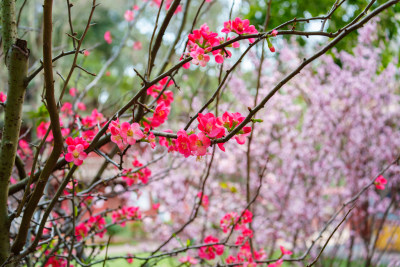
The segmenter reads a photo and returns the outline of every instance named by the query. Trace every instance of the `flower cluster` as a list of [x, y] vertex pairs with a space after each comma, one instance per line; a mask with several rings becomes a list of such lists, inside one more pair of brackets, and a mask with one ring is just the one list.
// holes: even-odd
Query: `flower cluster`
[[[225, 112], [220, 119], [219, 117], [217, 123], [217, 124], [223, 126], [229, 132], [230, 132], [239, 124], [246, 118], [239, 113], [240, 112], [233, 113]], [[235, 139], [239, 145], [240, 143], [241, 145], [245, 143], [245, 137], [249, 135], [251, 131], [251, 127], [243, 127], [241, 131], [239, 131], [239, 133], [235, 135]]]
[[[54, 256], [50, 257], [44, 266], [47, 267], [64, 267], [68, 266], [68, 262], [65, 258], [61, 258], [57, 256]], [[74, 265], [70, 264], [70, 267], [74, 267]], [[48, 252], [47, 250], [46, 252]]]
[[[50, 122], [46, 122], [42, 121], [37, 127], [36, 129], [37, 137], [41, 139], [43, 139], [46, 134], [48, 129], [50, 126]], [[64, 125], [62, 121], [60, 119], [60, 123], [62, 136], [66, 136], [70, 134], [70, 129], [68, 128], [64, 128]], [[47, 142], [51, 142], [54, 139], [53, 134], [51, 129], [46, 139]]]
[[134, 184], [137, 184], [139, 179], [143, 184], [147, 184], [150, 176], [151, 176], [151, 170], [146, 167], [140, 168], [144, 165], [135, 159], [132, 163], [133, 167], [138, 168], [139, 168], [139, 170], [134, 172], [131, 168], [127, 169], [124, 170], [121, 178], [125, 181], [128, 186], [130, 186]]
[[[248, 241], [246, 241], [245, 244], [240, 247], [239, 252], [238, 252], [236, 257], [232, 255], [229, 255], [226, 259], [226, 263], [230, 264], [234, 264], [236, 263], [241, 264], [237, 266], [246, 266], [248, 267], [253, 266], [257, 266], [257, 265], [256, 261], [260, 261], [266, 259], [266, 255], [263, 249], [258, 250], [260, 251], [254, 250], [252, 254], [250, 245]], [[254, 258], [253, 256], [254, 253]]]
[[94, 231], [96, 235], [100, 237], [101, 239], [104, 235], [106, 230], [105, 226], [106, 224], [105, 218], [100, 215], [96, 215], [98, 216], [92, 216], [85, 222], [83, 222], [79, 224], [75, 227], [75, 237], [76, 235], [78, 241], [82, 240], [83, 238], [87, 236], [90, 231]]
[[155, 128], [160, 126], [165, 123], [168, 118], [170, 112], [170, 108], [171, 104], [174, 100], [174, 96], [172, 91], [164, 89], [170, 87], [173, 83], [173, 81], [169, 81], [169, 77], [165, 77], [157, 84], [152, 86], [147, 89], [147, 94], [151, 96], [156, 99], [158, 104], [153, 113], [153, 117], [148, 117], [143, 119], [143, 125], [148, 128]]
[[241, 231], [241, 235], [238, 236], [236, 243], [238, 245], [242, 244], [247, 237], [252, 237], [253, 233], [252, 232], [246, 225], [246, 224], [251, 223], [253, 219], [253, 215], [252, 212], [246, 209], [243, 213], [242, 216], [237, 216], [239, 215], [235, 212], [228, 213], [224, 215], [224, 216], [220, 221], [220, 226], [225, 234], [226, 233], [227, 233], [229, 229], [233, 226], [234, 226], [234, 230], [239, 231]]
[[[147, 94], [150, 95], [155, 98], [159, 97], [156, 102], [160, 105], [163, 101], [165, 105], [169, 107], [173, 101], [174, 100], [174, 96], [172, 91], [168, 90], [164, 90], [164, 88], [167, 88], [174, 84], [172, 80], [169, 81], [169, 77], [165, 77], [158, 82], [158, 84], [150, 86], [147, 90]], [[163, 91], [162, 95], [159, 96], [160, 92]]]
[[[188, 36], [188, 41], [187, 46], [188, 52], [182, 55], [181, 60], [187, 57], [192, 57], [191, 63], [205, 67], [210, 60], [209, 52], [213, 55], [216, 63], [221, 64], [223, 63], [225, 58], [231, 57], [231, 52], [226, 48], [229, 47], [238, 48], [240, 45], [237, 41], [225, 46], [223, 49], [216, 49], [215, 47], [224, 43], [234, 38], [229, 36], [223, 37], [219, 36], [217, 32], [211, 32], [207, 24], [203, 24], [200, 28], [195, 30], [190, 34]], [[224, 22], [224, 26], [221, 32], [227, 35], [230, 33], [235, 33], [239, 35], [249, 35], [258, 33], [254, 25], [250, 25], [248, 18], [243, 20], [238, 17], [236, 19]], [[269, 47], [271, 52], [275, 52], [275, 50], [267, 35], [268, 48]], [[273, 30], [270, 35], [274, 37], [279, 33], [275, 30]], [[183, 68], [189, 68], [190, 62], [183, 64]], [[255, 39], [253, 38], [248, 38], [249, 42], [253, 43]]]
[[28, 142], [22, 139], [18, 141], [19, 147], [17, 151], [18, 156], [22, 159], [30, 158], [33, 154], [32, 150]]
[[236, 245], [240, 246], [239, 252], [237, 253], [236, 257], [232, 255], [229, 255], [225, 262], [231, 264], [236, 263], [246, 264], [242, 266], [256, 266], [255, 261], [262, 260], [266, 257], [265, 252], [261, 249], [258, 251], [254, 250], [254, 253], [252, 253], [250, 248], [249, 241], [245, 239], [253, 237], [252, 231], [247, 226], [247, 224], [252, 222], [253, 218], [252, 212], [246, 209], [240, 217], [236, 212], [231, 212], [224, 215], [220, 222], [220, 226], [224, 233], [228, 233], [228, 231], [234, 227], [233, 230], [237, 231], [241, 231], [236, 241]]
[[133, 207], [135, 206], [127, 207], [125, 206], [120, 209], [112, 212], [112, 221], [114, 224], [117, 223], [121, 225], [123, 228], [125, 225], [127, 220], [134, 220], [141, 219], [141, 212], [139, 211], [139, 207]]
[[83, 127], [81, 131], [82, 135], [83, 138], [89, 142], [93, 141], [92, 140], [99, 130], [105, 123], [105, 119], [102, 113], [98, 112], [97, 109], [94, 109], [91, 114], [85, 117], [81, 118], [81, 123]]
[[73, 139], [72, 137], [68, 137], [66, 140], [67, 148], [68, 153], [65, 156], [65, 160], [68, 162], [72, 162], [76, 165], [78, 166], [82, 164], [84, 159], [86, 159], [87, 155], [87, 154], [84, 150], [89, 147], [89, 145], [83, 138], [79, 137], [77, 137]]
[[[199, 257], [203, 259], [210, 260], [214, 259], [216, 256], [217, 255], [222, 255], [224, 251], [224, 246], [222, 245], [211, 245], [209, 246], [204, 246], [199, 249]], [[207, 244], [214, 243], [218, 243], [219, 241], [219, 239], [211, 235], [210, 235], [206, 237], [205, 236], [204, 243]]]
[[[231, 52], [226, 49], [227, 48], [214, 50], [212, 48], [230, 40], [229, 36], [226, 38], [218, 36], [218, 33], [210, 31], [209, 27], [205, 23], [198, 29], [192, 31], [194, 32], [188, 35], [188, 45], [187, 43], [188, 52], [180, 58], [183, 59], [183, 56], [189, 57], [189, 56], [193, 58], [191, 62], [196, 65], [199, 65], [203, 67], [209, 62], [210, 58], [211, 57], [207, 54], [211, 52], [214, 56], [216, 62], [220, 64], [224, 61], [224, 58], [231, 56]], [[239, 47], [239, 43], [236, 42], [226, 46], [235, 48]], [[186, 64], [182, 67], [187, 68], [191, 65], [190, 64]]]
[[[259, 32], [255, 29], [255, 25], [250, 25], [250, 21], [247, 19], [242, 20], [238, 17], [235, 18], [235, 19], [231, 21], [231, 20], [224, 22], [224, 28], [220, 31], [227, 34], [233, 32], [239, 35], [252, 34], [256, 34]], [[252, 38], [248, 40], [251, 42], [251, 43], [255, 41]]]
[[145, 137], [144, 133], [141, 131], [140, 126], [138, 123], [134, 123], [130, 124], [131, 123], [127, 122], [120, 123], [118, 119], [113, 121], [110, 124], [109, 130], [111, 134], [111, 140], [116, 144], [117, 144], [121, 151], [122, 150], [123, 150], [126, 145], [132, 145], [136, 143], [136, 141], [141, 139]]
[[[196, 156], [203, 156], [207, 154], [207, 149], [211, 144], [211, 140], [224, 137], [226, 132], [230, 132], [246, 118], [239, 113], [232, 113], [226, 112], [220, 117], [215, 117], [215, 115], [211, 113], [203, 114], [199, 113], [197, 118], [198, 122], [198, 128], [201, 132], [197, 134], [192, 132], [188, 133], [182, 129], [177, 132], [177, 139], [170, 142], [166, 142], [165, 139], [160, 139], [160, 144], [169, 148], [169, 151], [177, 151], [186, 157], [193, 155]], [[238, 144], [245, 144], [245, 137], [249, 135], [251, 131], [251, 127], [244, 127], [234, 136]], [[225, 152], [224, 143], [218, 143], [218, 147]]]

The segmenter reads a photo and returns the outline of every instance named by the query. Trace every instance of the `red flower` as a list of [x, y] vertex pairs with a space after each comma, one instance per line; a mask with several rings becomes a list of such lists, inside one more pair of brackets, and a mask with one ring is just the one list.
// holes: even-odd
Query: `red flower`
[[[222, 255], [224, 251], [224, 246], [222, 245], [213, 245], [211, 246], [205, 246], [200, 248], [199, 251], [199, 257], [204, 259], [211, 260], [215, 258], [217, 253], [217, 255]], [[218, 243], [220, 239], [213, 237], [211, 234], [204, 239], [204, 243], [208, 244], [209, 243]]]
[[387, 180], [381, 175], [377, 177], [374, 183], [377, 189], [380, 190], [384, 190], [385, 188], [386, 183], [387, 185]]
[[280, 248], [282, 255], [291, 255], [294, 253], [292, 251], [288, 250], [287, 250], [282, 246], [280, 246]]

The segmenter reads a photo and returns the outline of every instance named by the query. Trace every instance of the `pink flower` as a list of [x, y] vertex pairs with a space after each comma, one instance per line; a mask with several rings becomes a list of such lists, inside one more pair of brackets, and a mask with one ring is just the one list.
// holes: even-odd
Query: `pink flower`
[[[166, 137], [159, 136], [159, 144], [162, 146], [164, 146], [168, 148], [170, 146], [170, 142], [168, 141]], [[173, 131], [169, 129], [163, 131], [166, 133], [173, 133]]]
[[[207, 260], [211, 260], [215, 258], [217, 253], [217, 255], [222, 255], [224, 251], [224, 246], [222, 245], [213, 245], [211, 246], [205, 246], [200, 248], [199, 251], [199, 257]], [[211, 243], [218, 243], [220, 239], [213, 237], [211, 234], [204, 239], [204, 243], [208, 244]]]
[[239, 131], [239, 133], [235, 135], [235, 139], [237, 142], [237, 143], [241, 145], [245, 143], [246, 137], [250, 134], [251, 130], [251, 127], [247, 126], [249, 127], [243, 127], [243, 129]]
[[100, 215], [96, 216], [94, 216], [90, 217], [87, 223], [88, 227], [96, 232], [96, 235], [100, 237], [101, 239], [104, 235], [106, 230], [105, 225], [106, 227], [106, 222], [105, 218]]
[[156, 141], [155, 136], [152, 132], [148, 135], [147, 139], [149, 142], [152, 149], [154, 149], [156, 145]]
[[121, 131], [120, 133], [124, 141], [125, 142], [131, 145], [132, 145], [136, 143], [136, 140], [139, 140], [143, 138], [144, 136], [143, 132], [140, 130], [140, 126], [138, 123], [134, 123], [130, 124], [127, 122], [123, 122], [121, 125]]
[[71, 115], [73, 114], [72, 109], [72, 104], [69, 102], [65, 102], [67, 103], [64, 103], [60, 110], [62, 112], [66, 114], [67, 115]]
[[104, 119], [104, 117], [102, 113], [98, 112], [98, 110], [97, 109], [93, 109], [91, 116], [96, 123], [101, 123]]
[[78, 92], [76, 88], [70, 88], [69, 90], [69, 94], [73, 97], [75, 97], [77, 93]]
[[376, 188], [376, 189], [380, 190], [384, 190], [385, 188], [386, 183], [387, 185], [387, 180], [381, 175], [377, 177], [374, 183]]
[[[37, 137], [43, 139], [50, 125], [50, 122], [44, 122], [42, 121], [37, 128]], [[61, 128], [61, 130], [62, 136], [66, 136], [70, 133], [70, 129], [69, 128]], [[53, 135], [51, 129], [46, 140], [47, 142], [51, 142], [53, 139]], [[62, 127], [63, 125], [63, 124], [60, 118], [60, 126]]]
[[[121, 178], [126, 182], [128, 186], [138, 183], [138, 179], [139, 181], [140, 179], [143, 184], [147, 184], [150, 176], [151, 176], [151, 170], [147, 168], [142, 168], [139, 170], [135, 172], [133, 172], [131, 168], [123, 170]], [[144, 165], [135, 159], [131, 164], [135, 167], [141, 167]]]
[[126, 10], [124, 14], [124, 17], [126, 21], [130, 22], [134, 20], [134, 12], [131, 10]]
[[153, 114], [153, 116], [154, 117], [147, 119], [151, 121], [151, 127], [155, 128], [158, 127], [166, 121], [168, 117], [170, 110], [170, 108], [166, 106], [167, 105], [163, 102], [161, 102], [156, 108]]
[[200, 191], [197, 195], [197, 197], [201, 198], [201, 204], [205, 210], [208, 210], [209, 202], [209, 200], [208, 195], [206, 195], [201, 192]]
[[[63, 258], [59, 258], [55, 256], [51, 256], [53, 257], [50, 257], [46, 264], [43, 266], [48, 267], [63, 267], [67, 266], [67, 260]], [[70, 264], [71, 267], [75, 267], [74, 266]], [[47, 250], [46, 252], [48, 252]]]
[[181, 66], [185, 69], [189, 69], [190, 67], [190, 62], [186, 62], [188, 63], [185, 63]]
[[243, 116], [238, 112], [234, 113], [226, 112], [221, 116], [223, 117], [218, 117], [218, 124], [224, 127], [229, 131], [231, 131], [246, 118]]
[[215, 54], [215, 59], [216, 63], [221, 64], [223, 63], [224, 59], [224, 58], [221, 54], [217, 54], [216, 56]]
[[85, 57], [89, 56], [90, 52], [87, 50], [84, 51], [84, 56], [87, 56]]
[[190, 142], [187, 133], [182, 129], [177, 132], [178, 139], [177, 137], [176, 141], [178, 150], [178, 152], [182, 154], [186, 157], [188, 157], [192, 154], [191, 151], [190, 146]]
[[[254, 25], [250, 25], [250, 23], [248, 19], [243, 20], [238, 17], [234, 19], [236, 20], [224, 22], [224, 27], [222, 30], [222, 32], [227, 34], [231, 32], [234, 32], [240, 35], [245, 34], [255, 34], [259, 32], [256, 30]], [[250, 38], [248, 42], [254, 42], [254, 38]]]
[[142, 48], [142, 43], [140, 41], [136, 41], [135, 43], [134, 41], [133, 48], [135, 50], [141, 50]]
[[178, 260], [182, 263], [188, 263], [189, 265], [196, 264], [199, 262], [194, 258], [189, 256], [185, 256], [183, 257], [182, 257]]
[[[157, 84], [152, 86], [147, 89], [147, 94], [153, 96], [151, 97], [157, 98], [162, 90], [166, 87], [173, 85], [173, 81], [171, 79], [168, 83], [169, 78], [165, 77]], [[170, 106], [174, 99], [174, 95], [172, 91], [167, 90], [163, 92], [163, 93], [157, 100], [158, 105], [159, 104], [164, 103], [166, 107]]]
[[205, 133], [210, 137], [212, 138], [216, 138], [223, 137], [225, 133], [225, 129], [217, 125], [217, 119], [212, 113], [208, 113], [204, 115], [201, 113], [199, 113], [197, 119], [199, 123], [198, 128], [201, 131]]
[[[38, 126], [37, 129], [37, 134], [38, 138], [43, 138], [45, 135], [50, 124], [50, 122], [46, 122], [48, 123], [42, 121]], [[47, 139], [45, 140], [47, 141], [51, 141], [52, 139], [52, 138], [50, 139], [49, 135]]]
[[132, 264], [134, 260], [133, 257], [133, 255], [129, 253], [128, 255], [127, 253], [128, 258], [126, 259], [129, 264]]
[[227, 264], [231, 264], [236, 262], [236, 258], [234, 256], [230, 255], [225, 259], [227, 260], [225, 260]]
[[109, 44], [113, 43], [112, 42], [112, 39], [110, 31], [106, 31], [104, 35], [104, 40]]
[[28, 142], [22, 139], [20, 140], [19, 141], [19, 148], [17, 153], [22, 159], [26, 159], [24, 158], [31, 156], [33, 152], [32, 151]]
[[165, 106], [169, 107], [174, 100], [173, 92], [168, 90], [166, 91], [164, 91], [164, 92], [161, 96], [157, 101], [158, 105], [159, 104], [163, 102], [165, 103]]
[[73, 137], [69, 137], [65, 140], [68, 146], [67, 148], [68, 152], [65, 156], [65, 160], [68, 162], [72, 162], [76, 165], [78, 166], [82, 164], [84, 159], [86, 159], [87, 155], [87, 153], [83, 151], [90, 145], [82, 138], [78, 137], [74, 139], [71, 138]]
[[232, 30], [232, 21], [227, 21], [223, 23], [224, 27], [221, 31], [222, 32], [227, 34], [231, 32]]
[[247, 223], [251, 223], [252, 221], [253, 216], [252, 212], [246, 209], [244, 213], [243, 214], [240, 219], [240, 223], [247, 224]]
[[237, 216], [238, 216], [236, 212], [232, 212], [224, 215], [224, 216], [220, 221], [220, 226], [225, 234], [226, 233], [227, 233], [230, 226], [234, 225], [237, 220]]
[[17, 183], [17, 180], [15, 178], [11, 177], [10, 178], [10, 183], [13, 184]]
[[77, 103], [77, 108], [83, 111], [87, 110], [86, 109], [86, 107], [84, 103], [80, 102]]
[[198, 47], [194, 49], [190, 52], [190, 56], [194, 59], [192, 59], [192, 63], [196, 65], [201, 65], [199, 66], [205, 67], [207, 63], [210, 59], [209, 55], [205, 54], [205, 53], [204, 49]]
[[287, 250], [282, 246], [280, 246], [280, 248], [282, 255], [291, 255], [294, 253], [292, 251], [288, 250]]
[[7, 95], [2, 92], [0, 92], [0, 102], [3, 103], [6, 101], [7, 97]]
[[156, 203], [152, 205], [152, 207], [154, 210], [158, 210], [160, 206], [160, 203]]
[[272, 36], [276, 37], [278, 33], [278, 32], [275, 28], [271, 33]]
[[[238, 112], [234, 113], [225, 112], [222, 116], [223, 117], [218, 117], [218, 125], [220, 125], [227, 129], [229, 132], [233, 130], [239, 124], [246, 118], [239, 113]], [[236, 140], [238, 144], [244, 144], [247, 136], [249, 135], [251, 131], [251, 127], [245, 127], [237, 133], [235, 137], [235, 141]]]
[[195, 155], [199, 156], [203, 156], [207, 153], [207, 149], [211, 144], [211, 143], [210, 139], [206, 137], [206, 135], [202, 132], [201, 132], [198, 134], [197, 135], [193, 134], [189, 136], [190, 148], [194, 153]]
[[238, 17], [233, 20], [232, 23], [232, 29], [238, 34], [251, 34], [258, 33], [258, 31], [256, 30], [254, 25], [250, 25], [250, 23], [248, 19], [243, 20]]
[[113, 211], [112, 216], [112, 222], [115, 223], [120, 223], [122, 227], [124, 227], [126, 223], [126, 220], [136, 220], [141, 218], [141, 214], [138, 207], [128, 207], [124, 206], [119, 210]]
[[77, 240], [80, 241], [85, 237], [87, 236], [89, 230], [87, 226], [86, 227], [85, 223], [81, 223], [75, 227], [75, 235]]

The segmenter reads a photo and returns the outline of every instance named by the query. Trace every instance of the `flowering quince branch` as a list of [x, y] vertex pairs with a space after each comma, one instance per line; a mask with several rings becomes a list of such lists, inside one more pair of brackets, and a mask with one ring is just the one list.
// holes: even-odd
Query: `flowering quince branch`
[[94, 152], [103, 157], [107, 160], [106, 161], [112, 164], [118, 168], [120, 169], [122, 168], [120, 164], [119, 164], [114, 161], [104, 153], [98, 149], [95, 149]]
[[[159, 7], [156, 22], [150, 42], [147, 68], [143, 76], [135, 69], [136, 74], [143, 82], [141, 87], [131, 99], [110, 117], [105, 118], [100, 107], [85, 117], [79, 114], [87, 108], [82, 101], [83, 97], [99, 80], [106, 70], [104, 65], [99, 74], [77, 97], [78, 91], [70, 89], [69, 93], [74, 101], [61, 104], [68, 85], [76, 68], [93, 75], [77, 62], [85, 36], [92, 25], [91, 20], [97, 4], [94, 0], [85, 29], [79, 39], [74, 31], [71, 19], [71, 6], [67, 0], [71, 42], [75, 50], [66, 53], [75, 54], [66, 79], [60, 74], [63, 83], [58, 102], [55, 101], [55, 91], [52, 62], [66, 55], [63, 51], [60, 56], [52, 58], [52, 0], [45, 0], [44, 11], [43, 65], [25, 79], [25, 87], [43, 68], [46, 88], [43, 94], [44, 104], [50, 116], [50, 122], [41, 121], [36, 130], [37, 136], [42, 140], [34, 156], [28, 145], [12, 144], [14, 148], [21, 147], [12, 159], [13, 165], [19, 159], [23, 160], [33, 158], [31, 172], [22, 176], [20, 181], [4, 192], [2, 209], [6, 211], [0, 227], [14, 225], [18, 228], [17, 232], [0, 233], [7, 244], [0, 257], [1, 266], [18, 265], [23, 259], [29, 265], [30, 258], [40, 261], [45, 266], [69, 266], [74, 261], [86, 267], [119, 258], [144, 260], [144, 265], [191, 250], [197, 251], [197, 256], [186, 255], [180, 259], [181, 264], [189, 265], [212, 260], [223, 254], [225, 247], [237, 249], [237, 253], [217, 262], [217, 266], [239, 266], [253, 266], [257, 263], [271, 263], [269, 267], [278, 266], [284, 261], [302, 261], [310, 252], [315, 243], [347, 205], [353, 204], [372, 184], [379, 190], [383, 190], [387, 181], [382, 175], [389, 167], [385, 169], [356, 195], [342, 206], [326, 224], [316, 239], [301, 258], [283, 259], [284, 255], [293, 253], [281, 246], [281, 256], [277, 259], [267, 260], [263, 249], [255, 250], [252, 241], [255, 233], [250, 224], [261, 216], [253, 216], [256, 200], [267, 202], [260, 194], [265, 167], [259, 177], [259, 185], [253, 197], [250, 191], [250, 161], [248, 159], [246, 207], [240, 215], [230, 208], [219, 222], [223, 232], [228, 234], [222, 243], [214, 233], [208, 233], [201, 237], [203, 244], [193, 245], [180, 243], [183, 248], [161, 251], [164, 247], [177, 240], [199, 221], [199, 214], [205, 213], [204, 230], [208, 219], [215, 215], [211, 204], [215, 199], [215, 181], [210, 177], [219, 174], [221, 166], [214, 161], [241, 151], [217, 154], [215, 144], [225, 152], [224, 144], [232, 138], [242, 146], [249, 135], [248, 156], [250, 160], [251, 138], [254, 132], [254, 123], [263, 121], [254, 117], [275, 94], [308, 64], [325, 53], [347, 35], [361, 27], [368, 21], [400, 0], [391, 0], [379, 6], [368, 15], [366, 13], [375, 1], [371, 1], [364, 10], [348, 25], [334, 33], [323, 32], [326, 22], [344, 1], [337, 1], [326, 16], [311, 18], [303, 21], [322, 19], [322, 30], [308, 32], [280, 29], [302, 19], [283, 24], [270, 31], [259, 33], [249, 21], [238, 17], [225, 21], [222, 31], [226, 37], [221, 37], [204, 23], [199, 29], [193, 30], [202, 7], [208, 1], [203, 1], [197, 12], [180, 61], [166, 71], [172, 52], [168, 54], [157, 77], [151, 79], [151, 73], [162, 45], [163, 37], [174, 15], [181, 10], [180, 0], [165, 1], [166, 14], [156, 36], [158, 24], [164, 1], [154, 3]], [[129, 221], [139, 221], [143, 218], [156, 220], [159, 216], [147, 215], [139, 207], [129, 204], [93, 214], [92, 210], [100, 201], [134, 191], [139, 199], [141, 188], [153, 181], [166, 179], [166, 173], [173, 169], [173, 163], [157, 177], [148, 166], [162, 159], [169, 152], [175, 152], [187, 158], [194, 156], [199, 160], [211, 154], [198, 183], [185, 177], [185, 182], [173, 181], [173, 186], [181, 186], [194, 201], [189, 218], [167, 234], [164, 242], [147, 257], [134, 256], [108, 257], [107, 252], [105, 259], [88, 263], [83, 251], [95, 238], [101, 238], [114, 223], [123, 226]], [[236, 110], [218, 115], [221, 92], [228, 81], [228, 77], [256, 44], [265, 40], [271, 52], [276, 51], [270, 39], [278, 35], [315, 35], [335, 38], [312, 57], [304, 60], [293, 72], [289, 74], [257, 105], [262, 59], [260, 64], [256, 99], [246, 118]], [[212, 57], [221, 66], [217, 89], [206, 103], [189, 121], [186, 126], [175, 133], [171, 130], [154, 130], [167, 123], [174, 100], [174, 92], [168, 89], [173, 83], [179, 89], [175, 78], [179, 70], [188, 68], [191, 63], [205, 67]], [[105, 169], [109, 162], [118, 169], [107, 179], [100, 177], [87, 184], [82, 181], [76, 182], [78, 169], [84, 172], [85, 165], [90, 163], [91, 152], [95, 152], [106, 160]], [[135, 20], [137, 7], [124, 11], [128, 29], [116, 52], [106, 61], [109, 67], [118, 56], [127, 40]], [[222, 63], [232, 55], [230, 49], [238, 48], [240, 40], [247, 40], [251, 43], [222, 78]], [[350, 213], [354, 205], [336, 227], [310, 266], [317, 262], [331, 238]], [[7, 115], [15, 97], [12, 93], [7, 96], [0, 93], [0, 102], [5, 104]], [[158, 158], [141, 163], [148, 151], [166, 151]], [[183, 30], [190, 1], [187, 0], [179, 33], [174, 42], [175, 47]], [[106, 43], [112, 44], [113, 35], [108, 30], [104, 36]], [[216, 98], [215, 113], [205, 111]], [[104, 152], [108, 143], [116, 148], [114, 153]], [[7, 175], [2, 181], [7, 189], [9, 181], [15, 180]], [[123, 116], [133, 106], [133, 111], [127, 122]], [[237, 235], [235, 244], [227, 244], [232, 235]], [[15, 192], [25, 188], [21, 201]], [[8, 212], [6, 202], [11, 202], [10, 209], [16, 207], [16, 211]], [[154, 210], [158, 215], [160, 203], [158, 199]], [[107, 224], [105, 218], [110, 213], [112, 223]], [[197, 118], [196, 129], [188, 129]], [[267, 29], [269, 13], [263, 29]], [[120, 162], [113, 160], [117, 152]], [[88, 57], [90, 53], [86, 49], [83, 56]], [[9, 250], [9, 238], [14, 242]], [[22, 214], [22, 221], [14, 220]], [[207, 152], [212, 145], [212, 153]], [[46, 186], [54, 190], [46, 191]], [[252, 126], [245, 126], [252, 121]]]
[[[35, 70], [25, 79], [25, 83], [28, 84], [44, 69], [43, 64]], [[77, 50], [73, 50], [65, 52], [63, 51], [58, 55], [52, 59], [52, 62], [54, 62], [61, 58], [65, 56], [71, 55], [75, 55], [77, 51]], [[84, 52], [83, 48], [82, 50], [78, 51], [81, 54], [85, 53]]]
[[377, 15], [385, 10], [389, 7], [400, 2], [400, 0], [391, 0], [381, 5], [374, 10], [368, 15], [360, 21], [349, 26], [344, 28], [345, 30], [341, 31], [331, 42], [317, 52], [317, 53], [305, 60], [294, 70], [278, 83], [270, 92], [256, 107], [251, 110], [247, 116], [238, 126], [238, 127], [231, 132], [225, 137], [214, 140], [213, 143], [221, 143], [225, 142], [231, 138], [247, 124], [251, 119], [260, 109], [264, 108], [265, 104], [288, 82], [295, 76], [306, 66], [317, 58], [324, 54], [333, 47], [346, 36], [350, 33], [363, 26], [367, 22]]

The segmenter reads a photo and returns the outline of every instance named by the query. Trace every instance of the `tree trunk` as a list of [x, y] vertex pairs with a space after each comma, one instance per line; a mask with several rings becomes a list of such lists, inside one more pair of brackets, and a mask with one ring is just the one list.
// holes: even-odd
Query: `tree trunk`
[[4, 114], [4, 123], [0, 148], [0, 264], [4, 263], [10, 255], [10, 240], [9, 235], [10, 223], [8, 213], [8, 202], [7, 204], [9, 182], [12, 172], [15, 160], [18, 143], [19, 134], [22, 120], [22, 109], [26, 88], [25, 79], [27, 75], [29, 51], [27, 48], [27, 41], [16, 39], [17, 35], [15, 16], [15, 0], [2, 0], [2, 22], [1, 20], [3, 43], [3, 49], [5, 57], [5, 63], [8, 69], [8, 91]]

